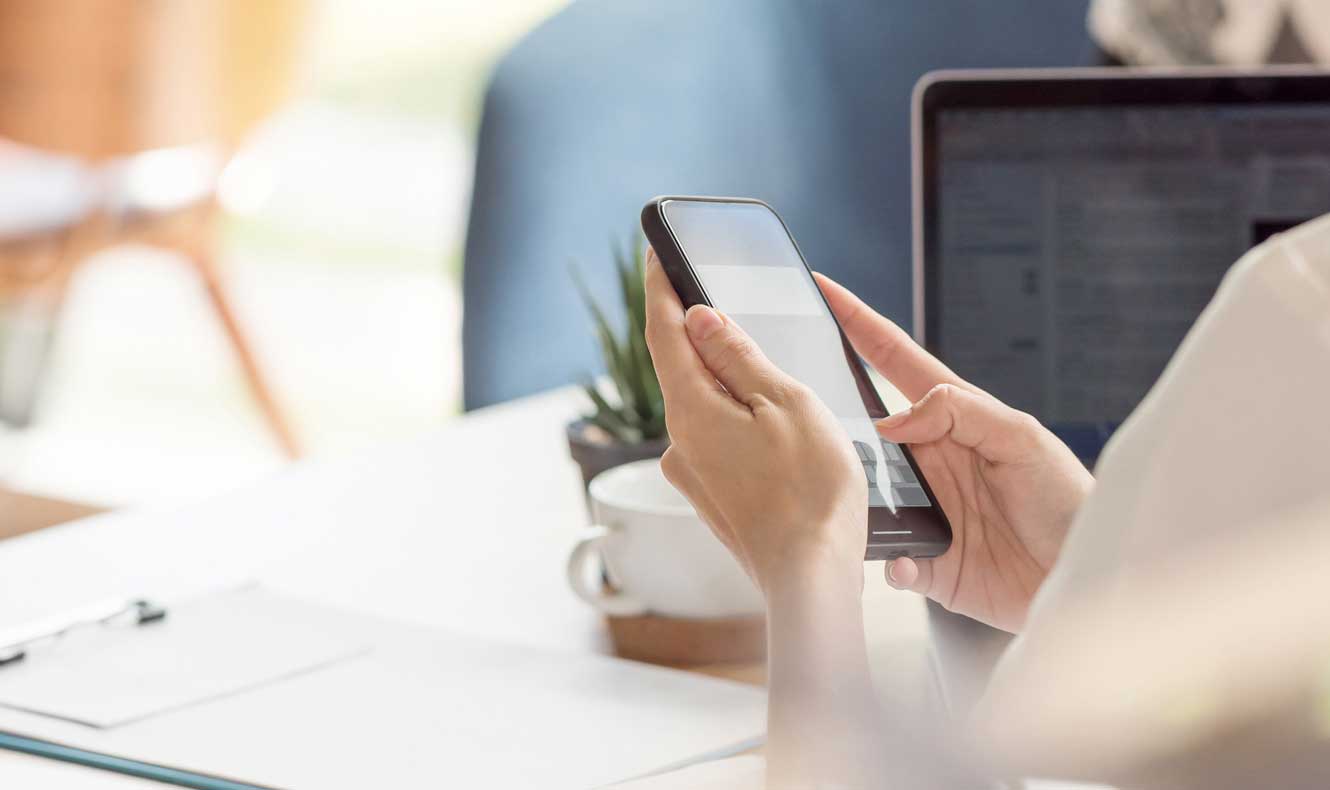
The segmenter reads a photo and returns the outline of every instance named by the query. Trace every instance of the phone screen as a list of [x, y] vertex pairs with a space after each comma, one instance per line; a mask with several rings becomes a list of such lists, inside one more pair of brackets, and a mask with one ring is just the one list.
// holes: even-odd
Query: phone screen
[[[813, 390], [840, 421], [864, 468], [868, 484], [870, 508], [930, 508], [930, 498], [902, 448], [879, 437], [872, 420], [886, 416], [875, 396], [863, 396], [839, 328], [783, 222], [768, 208], [760, 203], [665, 200], [661, 210], [671, 231], [711, 304], [738, 323], [778, 367]], [[910, 534], [910, 530], [872, 529], [878, 539]]]

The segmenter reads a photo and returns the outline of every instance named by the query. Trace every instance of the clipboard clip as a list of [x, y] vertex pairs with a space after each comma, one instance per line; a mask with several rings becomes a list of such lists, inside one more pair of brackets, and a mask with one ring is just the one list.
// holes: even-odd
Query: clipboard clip
[[20, 662], [27, 657], [29, 651], [38, 643], [56, 640], [73, 631], [88, 627], [126, 624], [140, 626], [163, 621], [167, 615], [167, 609], [146, 599], [134, 599], [126, 602], [115, 602], [92, 607], [52, 619], [43, 621], [15, 640], [0, 646], [0, 668]]

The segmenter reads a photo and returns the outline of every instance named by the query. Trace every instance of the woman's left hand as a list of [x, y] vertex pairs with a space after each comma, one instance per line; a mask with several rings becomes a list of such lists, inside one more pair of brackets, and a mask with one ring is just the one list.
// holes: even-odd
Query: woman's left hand
[[861, 603], [868, 503], [867, 478], [843, 426], [811, 390], [777, 368], [739, 326], [708, 306], [695, 306], [685, 313], [654, 252], [647, 251], [647, 339], [664, 394], [671, 445], [662, 460], [663, 471], [742, 564], [766, 597], [768, 645], [767, 786], [868, 786], [892, 768], [882, 761], [882, 722], [868, 668]]
[[770, 601], [783, 584], [806, 582], [814, 572], [830, 571], [835, 577], [862, 580], [868, 500], [866, 478], [840, 423], [811, 390], [777, 368], [739, 326], [711, 307], [695, 306], [685, 313], [656, 256], [649, 249], [646, 274], [647, 340], [663, 391], [671, 445], [661, 461], [665, 476], [682, 492], [741, 563]]

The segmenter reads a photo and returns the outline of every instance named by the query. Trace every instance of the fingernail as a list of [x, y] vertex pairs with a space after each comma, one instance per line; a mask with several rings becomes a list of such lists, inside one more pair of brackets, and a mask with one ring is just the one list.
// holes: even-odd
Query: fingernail
[[895, 576], [894, 571], [895, 560], [889, 560], [886, 565], [886, 569], [888, 580], [893, 584], [897, 584], [899, 583]]
[[878, 427], [890, 429], [899, 426], [908, 420], [912, 413], [912, 407], [910, 407], [887, 417], [878, 422]]
[[688, 333], [695, 340], [705, 340], [724, 325], [724, 321], [715, 310], [705, 305], [695, 305], [686, 312], [685, 322]]

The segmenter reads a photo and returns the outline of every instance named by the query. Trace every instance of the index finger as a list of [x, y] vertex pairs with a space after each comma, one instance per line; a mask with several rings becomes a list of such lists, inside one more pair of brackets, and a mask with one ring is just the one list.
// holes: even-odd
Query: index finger
[[648, 248], [646, 266], [646, 340], [666, 404], [695, 399], [709, 391], [728, 396], [710, 371], [706, 368], [688, 337], [684, 322], [685, 313], [680, 300], [653, 249]]
[[847, 289], [820, 273], [813, 274], [833, 312], [855, 349], [911, 402], [917, 401], [938, 384], [946, 383], [970, 390], [974, 389], [915, 341], [903, 329], [868, 306]]

